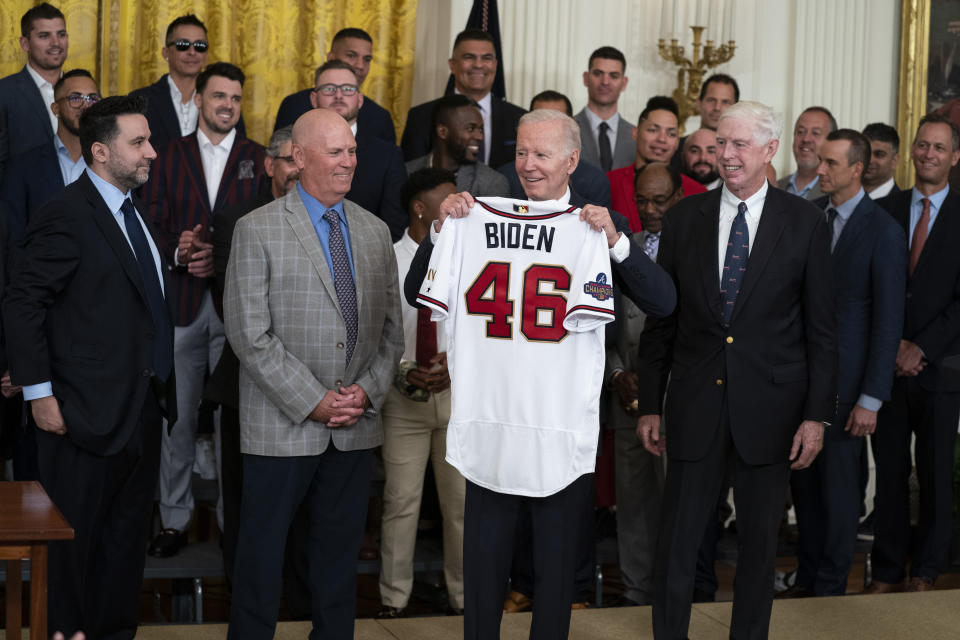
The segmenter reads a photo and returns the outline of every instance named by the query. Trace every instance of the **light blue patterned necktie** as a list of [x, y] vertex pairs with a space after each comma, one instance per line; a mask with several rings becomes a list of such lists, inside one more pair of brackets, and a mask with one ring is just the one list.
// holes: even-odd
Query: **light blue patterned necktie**
[[346, 363], [350, 362], [356, 343], [357, 335], [358, 315], [355, 285], [343, 236], [340, 227], [338, 214], [336, 210], [330, 209], [325, 212], [323, 216], [330, 226], [329, 239], [329, 248], [333, 272], [335, 289], [347, 332], [346, 355]]

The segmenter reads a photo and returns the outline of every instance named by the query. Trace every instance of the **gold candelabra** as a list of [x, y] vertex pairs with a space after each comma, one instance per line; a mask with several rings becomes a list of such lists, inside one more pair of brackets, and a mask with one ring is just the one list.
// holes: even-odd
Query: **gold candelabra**
[[687, 118], [697, 112], [696, 105], [704, 75], [706, 70], [728, 61], [733, 57], [735, 49], [735, 41], [731, 40], [726, 43], [715, 47], [712, 40], [707, 39], [704, 47], [700, 42], [706, 26], [691, 26], [693, 33], [693, 58], [686, 58], [684, 47], [678, 44], [678, 39], [671, 39], [669, 46], [663, 37], [658, 40], [658, 52], [665, 61], [674, 63], [677, 67], [677, 86], [672, 95], [678, 106], [680, 134], [684, 135], [684, 124]]

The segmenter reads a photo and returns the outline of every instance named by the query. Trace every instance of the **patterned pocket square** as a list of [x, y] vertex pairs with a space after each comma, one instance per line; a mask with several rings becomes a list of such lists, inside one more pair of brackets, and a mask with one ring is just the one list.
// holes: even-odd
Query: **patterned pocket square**
[[254, 160], [242, 160], [238, 166], [238, 179], [241, 180], [254, 178]]

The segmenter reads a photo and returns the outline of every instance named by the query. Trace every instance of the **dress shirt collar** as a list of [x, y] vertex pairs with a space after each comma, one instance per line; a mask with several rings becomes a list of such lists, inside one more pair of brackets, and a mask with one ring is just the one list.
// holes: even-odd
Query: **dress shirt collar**
[[[28, 63], [25, 66], [29, 74], [38, 88], [42, 91], [47, 88], [51, 91], [53, 90], [53, 86], [44, 78]], [[47, 105], [48, 109], [49, 105]], [[61, 75], [62, 77], [62, 70]]]
[[597, 139], [599, 135], [599, 127], [602, 122], [606, 122], [609, 128], [609, 135], [612, 146], [616, 139], [618, 125], [621, 118], [618, 112], [606, 120], [602, 119], [587, 106], [584, 110], [592, 131]]
[[915, 186], [912, 190], [911, 203], [911, 207], [922, 207], [921, 199], [925, 197], [928, 197], [930, 201], [931, 211], [931, 215], [939, 211], [950, 189], [949, 182], [943, 189], [929, 196], [925, 196], [918, 191]]
[[723, 184], [722, 179], [718, 177], [712, 182], [703, 186], [709, 191], [722, 186]]
[[130, 191], [122, 192], [117, 187], [103, 179], [88, 167], [85, 171], [106, 204], [111, 214], [116, 215], [126, 198], [130, 197]]
[[235, 127], [215, 146], [198, 126], [197, 133], [197, 139], [201, 152], [206, 151], [222, 151], [228, 154], [231, 150], [236, 137], [236, 129]]
[[564, 193], [561, 197], [554, 200], [547, 200], [541, 202], [556, 202], [559, 207], [565, 207], [569, 204], [571, 196], [571, 190], [568, 184]]
[[[174, 105], [180, 107], [183, 103], [183, 97], [182, 93], [168, 73], [167, 80], [170, 90], [172, 100]], [[196, 92], [194, 92], [191, 96], [189, 102], [193, 101], [192, 99]]]
[[403, 233], [401, 238], [397, 243], [403, 251], [407, 252], [411, 257], [415, 254], [419, 246], [414, 239], [409, 235], [409, 226]]
[[801, 190], [797, 188], [796, 181], [797, 172], [794, 172], [789, 179], [789, 184], [792, 189], [792, 193], [799, 195], [803, 197], [818, 185], [819, 179], [818, 175]]
[[744, 201], [742, 201], [736, 196], [724, 185], [721, 191], [721, 214], [725, 209], [728, 211], [732, 210], [731, 218], [736, 215], [740, 202], [744, 202], [747, 206], [747, 212], [746, 216], [759, 220], [769, 187], [769, 183], [765, 180], [760, 189]]
[[895, 180], [892, 176], [890, 179], [867, 193], [874, 200], [882, 198], [890, 194], [895, 184]]
[[358, 125], [356, 119], [351, 125], [350, 123], [350, 128], [355, 139], [356, 139], [357, 134], [358, 130]]
[[326, 212], [331, 209], [337, 211], [341, 224], [347, 225], [347, 220], [344, 212], [342, 199], [332, 207], [327, 208], [303, 188], [301, 183], [297, 182], [297, 188], [300, 196], [306, 208], [312, 224], [315, 228], [321, 221], [326, 222], [323, 217]]
[[827, 208], [834, 208], [837, 212], [837, 217], [845, 224], [849, 219], [853, 212], [860, 203], [866, 194], [862, 187], [857, 194], [840, 205], [838, 206], [833, 205], [829, 200], [828, 203]]

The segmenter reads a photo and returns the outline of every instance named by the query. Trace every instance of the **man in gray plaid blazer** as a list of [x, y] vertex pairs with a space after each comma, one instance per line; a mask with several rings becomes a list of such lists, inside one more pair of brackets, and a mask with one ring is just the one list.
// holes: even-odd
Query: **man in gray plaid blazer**
[[390, 386], [404, 345], [396, 266], [389, 230], [377, 217], [346, 199], [356, 165], [356, 143], [347, 122], [334, 111], [318, 109], [302, 115], [293, 128], [293, 155], [300, 172], [300, 183], [285, 196], [241, 218], [235, 227], [224, 298], [225, 332], [240, 362], [240, 412], [243, 471], [242, 502], [228, 639], [273, 638], [278, 613], [284, 545], [291, 520], [301, 501], [308, 505], [310, 518], [310, 578], [312, 595], [313, 637], [352, 638], [355, 608], [355, 567], [366, 515], [372, 449], [383, 442], [379, 410]]

